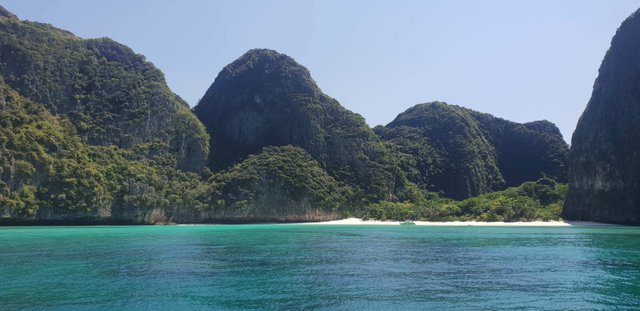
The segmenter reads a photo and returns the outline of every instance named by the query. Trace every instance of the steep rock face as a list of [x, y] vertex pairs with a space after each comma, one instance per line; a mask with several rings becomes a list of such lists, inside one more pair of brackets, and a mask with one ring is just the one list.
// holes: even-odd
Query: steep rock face
[[606, 54], [599, 70], [599, 75], [595, 82], [591, 98], [577, 125], [572, 140], [569, 181], [570, 186], [563, 217], [574, 220], [587, 220], [627, 224], [640, 224], [640, 52], [640, 13], [636, 12], [622, 23], [612, 40], [610, 48]]
[[0, 75], [6, 83], [25, 97], [43, 105], [53, 114], [66, 116], [71, 120], [80, 136], [93, 145], [114, 145], [124, 148], [130, 148], [137, 145], [158, 141], [167, 145], [167, 150], [177, 158], [177, 166], [182, 169], [199, 172], [204, 167], [208, 153], [208, 136], [204, 127], [189, 109], [188, 105], [167, 87], [163, 74], [143, 57], [125, 46], [106, 38], [83, 40], [66, 31], [44, 24], [20, 20], [0, 7]]
[[567, 183], [567, 170], [569, 155], [569, 147], [564, 140], [560, 131], [556, 125], [546, 120], [536, 121], [521, 124], [492, 116], [493, 115], [470, 111], [474, 119], [478, 122], [486, 137], [496, 150], [498, 167], [505, 180], [507, 187], [515, 187], [527, 181], [534, 181], [546, 176], [560, 183]]
[[566, 180], [566, 163], [569, 149], [556, 126], [547, 121], [539, 121], [521, 124], [497, 118], [490, 115], [440, 102], [417, 105], [400, 114], [396, 119], [384, 127], [376, 127], [376, 133], [396, 147], [401, 156], [403, 169], [407, 171], [410, 179], [428, 190], [444, 192], [445, 196], [457, 199], [462, 199], [520, 184], [525, 181], [531, 181], [547, 176], [562, 182]]
[[367, 197], [374, 200], [392, 198], [398, 185], [399, 170], [393, 163], [387, 150], [367, 125], [362, 117], [345, 109], [334, 99], [323, 94], [311, 77], [308, 70], [289, 57], [271, 50], [251, 50], [224, 68], [194, 110], [196, 114], [208, 129], [212, 139], [210, 164], [215, 170], [225, 169], [267, 146], [295, 145], [305, 149], [332, 177], [363, 190]]

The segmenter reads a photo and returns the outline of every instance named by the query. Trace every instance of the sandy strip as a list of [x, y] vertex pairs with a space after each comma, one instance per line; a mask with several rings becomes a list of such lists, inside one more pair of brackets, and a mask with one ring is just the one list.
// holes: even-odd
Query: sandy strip
[[[542, 221], [520, 222], [488, 222], [466, 221], [439, 222], [425, 221], [414, 221], [415, 225], [420, 226], [494, 226], [517, 227], [570, 227], [574, 226], [581, 227], [604, 226], [618, 226], [616, 225], [599, 223], [595, 222], [571, 221]], [[394, 221], [363, 220], [358, 218], [348, 218], [346, 219], [322, 222], [302, 223], [298, 223], [296, 224], [313, 225], [400, 225], [400, 222]]]

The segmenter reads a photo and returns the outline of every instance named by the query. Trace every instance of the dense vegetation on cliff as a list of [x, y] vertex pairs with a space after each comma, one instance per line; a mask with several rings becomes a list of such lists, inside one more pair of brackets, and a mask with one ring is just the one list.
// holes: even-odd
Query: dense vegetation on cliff
[[211, 150], [210, 165], [215, 170], [224, 169], [244, 159], [249, 155], [258, 153], [263, 147], [290, 145], [299, 146], [308, 152], [330, 176], [362, 193], [361, 198], [366, 201], [409, 199], [406, 195], [407, 182], [394, 157], [379, 140], [361, 116], [345, 109], [334, 99], [322, 93], [307, 70], [288, 56], [267, 49], [258, 49], [249, 51], [221, 71], [194, 111], [207, 128], [211, 136]]
[[434, 196], [417, 203], [406, 202], [402, 203], [385, 201], [370, 205], [363, 212], [362, 218], [388, 220], [407, 220], [454, 221], [522, 221], [545, 220], [556, 220], [560, 219], [565, 196], [568, 188], [566, 184], [560, 184], [551, 179], [544, 178], [534, 182], [526, 182], [517, 187], [512, 187], [502, 191], [488, 193], [460, 201]]
[[176, 168], [176, 156], [168, 152], [165, 145], [158, 140], [127, 150], [111, 146], [91, 146], [79, 137], [68, 118], [53, 115], [44, 107], [20, 96], [4, 83], [0, 83], [0, 214], [4, 217], [38, 217], [55, 219], [68, 217], [81, 218], [108, 217], [122, 217], [145, 222], [145, 212], [156, 209], [175, 208], [179, 206], [200, 207], [207, 203], [210, 190], [207, 184], [201, 183], [198, 175], [181, 171]]
[[547, 121], [539, 121], [521, 124], [505, 120], [464, 108], [439, 102], [417, 105], [400, 114], [386, 126], [379, 126], [375, 128], [376, 133], [400, 154], [402, 168], [407, 172], [409, 179], [428, 191], [441, 192], [447, 197], [458, 199], [464, 199], [485, 193], [519, 185], [524, 182], [549, 177], [561, 182], [566, 182], [566, 165], [568, 158], [568, 147], [556, 126]]
[[318, 221], [353, 215], [387, 219], [393, 218], [505, 220], [555, 218], [564, 187], [546, 179], [459, 202], [441, 195], [460, 199], [502, 189], [545, 176], [563, 181], [565, 147], [555, 126], [546, 121], [518, 124], [443, 103], [419, 105], [398, 116], [394, 122], [372, 131], [361, 116], [346, 109], [318, 88], [307, 69], [288, 56], [269, 50], [251, 50], [223, 69], [193, 112], [180, 98], [169, 90], [160, 71], [140, 55], [109, 39], [83, 39], [49, 25], [23, 21], [0, 7], [0, 222], [22, 219], [38, 221], [110, 219], [135, 223], [182, 222]]
[[591, 98], [579, 121], [572, 138], [569, 182], [570, 186], [564, 214], [568, 219], [585, 220], [629, 224], [640, 224], [640, 126], [640, 55], [640, 13], [638, 10], [622, 23], [614, 37], [601, 65]]
[[53, 114], [67, 116], [78, 133], [90, 145], [113, 145], [123, 148], [129, 148], [156, 140], [162, 141], [171, 153], [176, 155], [178, 167], [185, 170], [200, 172], [204, 166], [208, 152], [208, 136], [203, 126], [189, 110], [189, 106], [169, 89], [160, 70], [125, 46], [106, 38], [83, 40], [66, 31], [44, 24], [20, 20], [3, 9], [4, 13], [0, 15], [0, 74], [6, 83], [24, 97], [43, 105]]
[[70, 33], [45, 24], [23, 21], [1, 8], [0, 13], [0, 214], [1, 218], [62, 219], [108, 217], [125, 219], [137, 222], [152, 222], [150, 211], [181, 208], [195, 209], [210, 205], [210, 186], [190, 171], [199, 172], [203, 170], [208, 152], [208, 136], [204, 127], [190, 111], [187, 105], [169, 90], [160, 71], [128, 48], [108, 39], [83, 40]]
[[318, 218], [334, 219], [339, 218], [339, 213], [345, 211], [352, 202], [348, 202], [348, 198], [352, 195], [349, 188], [342, 186], [324, 171], [320, 166], [308, 153], [299, 147], [289, 146], [267, 147], [256, 155], [250, 155], [248, 158], [213, 178], [213, 195], [214, 209], [221, 209], [226, 212], [219, 218], [230, 219], [236, 218], [247, 220], [256, 219], [286, 221], [294, 215], [297, 220], [306, 218], [319, 220]]

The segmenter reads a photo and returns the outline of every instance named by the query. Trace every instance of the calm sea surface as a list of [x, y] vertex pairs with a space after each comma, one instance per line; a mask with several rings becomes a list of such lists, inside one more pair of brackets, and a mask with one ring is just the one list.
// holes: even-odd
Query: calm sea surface
[[397, 226], [249, 225], [221, 226], [0, 227], [0, 310], [206, 310], [276, 309], [313, 310], [508, 309], [640, 309], [640, 228], [618, 227], [610, 228], [434, 227]]

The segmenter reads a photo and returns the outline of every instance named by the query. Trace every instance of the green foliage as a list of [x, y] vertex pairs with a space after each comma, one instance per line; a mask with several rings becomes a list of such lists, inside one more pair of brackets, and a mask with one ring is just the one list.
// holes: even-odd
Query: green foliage
[[395, 146], [404, 155], [405, 161], [404, 167], [409, 167], [410, 176], [425, 189], [431, 191], [442, 191], [447, 197], [461, 199], [481, 194], [503, 187], [504, 181], [497, 166], [496, 151], [483, 135], [480, 128], [468, 111], [459, 107], [448, 105], [438, 102], [415, 106], [402, 113], [385, 128], [378, 128], [378, 134]]
[[53, 114], [66, 116], [80, 136], [91, 145], [114, 145], [124, 148], [128, 148], [155, 140], [160, 140], [166, 144], [166, 152], [173, 153], [177, 158], [177, 167], [184, 170], [200, 172], [204, 167], [208, 151], [208, 136], [203, 126], [190, 111], [188, 105], [167, 88], [163, 74], [142, 56], [136, 54], [129, 48], [107, 38], [83, 40], [68, 32], [43, 24], [19, 20], [14, 16], [0, 17], [0, 75], [5, 82], [24, 97], [43, 105]]
[[524, 124], [520, 124], [473, 111], [468, 109], [440, 102], [434, 102], [414, 106], [401, 114], [385, 127], [379, 126], [375, 128], [376, 133], [392, 147], [399, 154], [400, 164], [410, 180], [426, 191], [439, 192], [448, 197], [456, 199], [463, 199], [492, 191], [501, 190], [508, 186], [517, 186], [523, 182], [548, 177], [566, 183], [566, 165], [568, 157], [568, 147], [556, 126], [547, 121], [538, 121]]
[[67, 119], [53, 116], [42, 106], [21, 97], [6, 85], [0, 82], [0, 215], [15, 217], [29, 217], [50, 210], [60, 214], [73, 213], [92, 216], [111, 213], [113, 207], [120, 213], [157, 208], [170, 209], [180, 207], [187, 209], [204, 209], [209, 207], [211, 187], [196, 175], [175, 169], [176, 156], [165, 152], [167, 146], [157, 141], [137, 146], [130, 151], [114, 147], [89, 146], [75, 133], [75, 129]]
[[[157, 219], [191, 221], [232, 218], [236, 219], [315, 220], [356, 214], [375, 219], [484, 220], [504, 220], [557, 219], [567, 187], [546, 178], [499, 192], [485, 193], [519, 181], [546, 175], [562, 180], [566, 147], [558, 136], [556, 127], [546, 121], [520, 125], [442, 103], [419, 105], [398, 116], [388, 127], [376, 127], [377, 137], [361, 116], [349, 111], [320, 91], [307, 70], [289, 57], [269, 50], [251, 50], [223, 70], [196, 108], [197, 118], [183, 100], [169, 90], [160, 71], [127, 47], [108, 39], [84, 40], [49, 25], [23, 21], [0, 7], [0, 218], [57, 219], [108, 217], [126, 220], [153, 222], [144, 215], [159, 215]], [[203, 167], [211, 148], [210, 165], [217, 173]], [[517, 162], [534, 163], [530, 168], [519, 170]], [[443, 198], [440, 193], [457, 199], [487, 193], [462, 201]], [[210, 147], [208, 129], [212, 138]]]
[[210, 164], [213, 170], [225, 169], [253, 154], [257, 154], [266, 146], [295, 145], [307, 151], [329, 175], [353, 188], [360, 196], [360, 201], [397, 200], [398, 193], [408, 182], [399, 168], [397, 160], [378, 139], [361, 116], [345, 109], [334, 99], [323, 94], [313, 80], [308, 70], [289, 57], [271, 50], [251, 50], [224, 68], [194, 110], [207, 128], [212, 138]]
[[545, 178], [534, 182], [527, 182], [517, 187], [509, 188], [503, 191], [489, 193], [459, 201], [433, 196], [421, 202], [380, 202], [369, 206], [363, 213], [364, 218], [387, 220], [404, 220], [408, 219], [438, 221], [522, 221], [545, 220], [559, 220], [568, 188], [566, 184], [560, 184], [550, 179]]
[[213, 177], [213, 200], [217, 208], [236, 209], [258, 208], [267, 209], [277, 209], [291, 206], [295, 209], [308, 205], [330, 211], [337, 211], [346, 209], [350, 193], [348, 187], [341, 186], [337, 181], [327, 174], [311, 156], [301, 148], [292, 146], [266, 147], [258, 155], [251, 155], [244, 161]]

